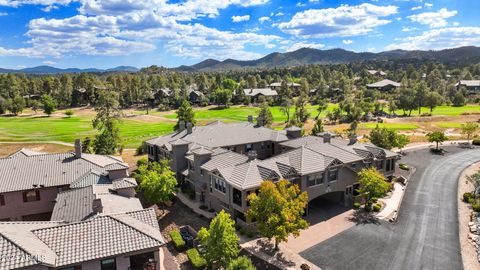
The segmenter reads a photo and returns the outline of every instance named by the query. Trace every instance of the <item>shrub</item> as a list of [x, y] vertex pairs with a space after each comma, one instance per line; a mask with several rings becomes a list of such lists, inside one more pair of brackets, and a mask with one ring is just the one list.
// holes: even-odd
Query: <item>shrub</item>
[[238, 231], [242, 228], [239, 224], [235, 224], [235, 230]]
[[353, 205], [354, 210], [355, 209], [359, 209], [361, 205], [360, 204], [359, 202], [355, 202]]
[[135, 155], [137, 156], [141, 155], [146, 154], [145, 149], [145, 145], [143, 144], [139, 146], [136, 150]]
[[69, 109], [67, 110], [66, 110], [64, 114], [69, 118], [74, 115], [74, 111], [70, 109]]
[[374, 196], [371, 200], [372, 203], [376, 203], [378, 200], [379, 199], [375, 197]]
[[409, 166], [405, 164], [401, 163], [400, 165], [399, 163], [399, 168], [403, 170], [409, 170]]
[[472, 142], [473, 145], [480, 146], [480, 139], [474, 139]]
[[239, 232], [241, 236], [242, 235], [245, 235], [245, 229], [243, 228], [241, 228]]
[[254, 236], [254, 231], [252, 230], [247, 230], [246, 232], [246, 236], [249, 238], [253, 238]]
[[207, 263], [205, 259], [205, 258], [202, 257], [196, 248], [193, 248], [186, 251], [187, 256], [192, 265], [195, 270], [198, 270], [205, 269]]
[[181, 235], [179, 231], [171, 231], [170, 234], [170, 236], [174, 245], [176, 249], [180, 251], [184, 249], [186, 244]]
[[371, 202], [367, 202], [365, 205], [365, 211], [369, 212], [372, 211], [372, 203]]
[[228, 265], [226, 269], [229, 270], [256, 270], [255, 266], [253, 264], [250, 259], [246, 256], [241, 256], [236, 259], [232, 260]]
[[142, 158], [136, 161], [138, 162], [136, 163], [137, 167], [139, 167], [143, 165], [148, 165], [148, 159], [146, 158]]
[[476, 201], [475, 199], [472, 205], [472, 209], [476, 212], [480, 212], [480, 200], [477, 199]]
[[475, 197], [473, 193], [469, 192], [465, 192], [463, 195], [463, 201], [468, 203], [472, 203], [474, 199], [474, 197]]
[[375, 212], [379, 212], [382, 206], [380, 205], [382, 204], [375, 204], [373, 207], [373, 211]]

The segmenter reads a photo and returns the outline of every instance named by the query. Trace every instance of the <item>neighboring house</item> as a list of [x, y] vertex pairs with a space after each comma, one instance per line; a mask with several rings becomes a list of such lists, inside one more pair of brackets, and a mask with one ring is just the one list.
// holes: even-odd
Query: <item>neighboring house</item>
[[382, 76], [382, 77], [387, 75], [386, 73], [380, 70], [367, 70], [367, 72], [371, 75]]
[[370, 144], [364, 144], [357, 142], [355, 137], [349, 140], [334, 138], [328, 133], [324, 133], [322, 137], [301, 137], [302, 129], [293, 127], [283, 131], [276, 131], [248, 123], [230, 124], [217, 122], [203, 127], [196, 127], [189, 131], [184, 131], [153, 139], [146, 142], [149, 159], [154, 160], [169, 158], [172, 166], [181, 180], [195, 190], [195, 200], [215, 211], [225, 210], [231, 213], [240, 223], [249, 221], [244, 216], [249, 206], [246, 199], [249, 194], [257, 191], [263, 181], [268, 180], [276, 181], [283, 178], [299, 185], [302, 191], [308, 192], [310, 201], [320, 197], [334, 200], [345, 205], [352, 205], [357, 195], [357, 172], [364, 167], [374, 166], [387, 176], [393, 176], [396, 161], [399, 157], [397, 154]]
[[54, 207], [54, 202], [60, 192], [71, 189], [96, 184], [112, 184], [113, 191], [117, 182], [118, 192], [134, 196], [134, 188], [118, 188], [120, 183], [126, 182], [133, 183], [134, 179], [129, 178], [128, 165], [118, 157], [87, 154], [81, 152], [81, 143], [77, 140], [74, 153], [47, 154], [23, 149], [5, 158], [0, 158], [0, 220], [22, 220], [26, 221], [39, 220], [49, 220]]
[[257, 102], [260, 96], [268, 97], [272, 98], [276, 98], [278, 95], [277, 91], [270, 88], [252, 88], [250, 89], [243, 89], [244, 92], [246, 96], [249, 96], [252, 100], [252, 102]]
[[157, 104], [158, 103], [162, 101], [164, 99], [168, 98], [174, 93], [173, 90], [172, 90], [168, 88], [160, 88], [162, 89], [158, 89], [154, 90], [154, 96], [153, 94], [154, 100]]
[[159, 229], [154, 209], [143, 209], [130, 212], [114, 214], [98, 214], [84, 221], [69, 223], [58, 221], [43, 222], [39, 221], [23, 222], [18, 221], [0, 222], [0, 269], [18, 269], [47, 270], [51, 269], [96, 270], [128, 269], [133, 270], [154, 269], [161, 270], [161, 254], [160, 249], [165, 243]]
[[480, 80], [460, 80], [460, 81], [455, 84], [455, 85], [457, 88], [457, 90], [460, 90], [461, 87], [465, 87], [468, 93], [472, 94], [475, 93], [479, 93], [480, 91]]
[[[291, 82], [292, 83], [287, 83], [287, 86], [296, 92], [300, 89], [301, 85], [300, 84]], [[280, 82], [275, 82], [273, 83], [272, 83], [268, 86], [273, 90], [279, 90], [281, 87], [282, 83]]]
[[203, 93], [197, 90], [193, 90], [189, 92], [188, 93], [188, 98], [191, 103], [201, 103], [203, 99], [204, 95]]
[[401, 86], [401, 84], [387, 79], [385, 79], [378, 82], [370, 84], [367, 84], [367, 87], [372, 89], [376, 89], [382, 91], [389, 91], [396, 88]]

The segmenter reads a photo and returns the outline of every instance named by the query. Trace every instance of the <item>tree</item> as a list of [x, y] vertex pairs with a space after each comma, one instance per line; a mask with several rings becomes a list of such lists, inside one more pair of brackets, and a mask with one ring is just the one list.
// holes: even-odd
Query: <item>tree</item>
[[443, 98], [438, 92], [432, 91], [428, 93], [425, 98], [425, 106], [426, 106], [430, 109], [430, 113], [432, 113], [434, 108], [442, 104], [443, 100]]
[[287, 124], [290, 120], [290, 112], [292, 105], [292, 100], [289, 98], [284, 98], [284, 99], [281, 104], [280, 110], [287, 116], [286, 122]]
[[122, 115], [119, 108], [118, 93], [108, 90], [99, 92], [95, 107], [97, 114], [93, 122], [93, 127], [101, 132], [95, 136], [94, 145], [93, 147], [96, 154], [111, 155], [122, 151], [121, 140], [118, 127], [117, 126], [119, 119]]
[[31, 101], [30, 102], [30, 106], [32, 110], [33, 110], [36, 115], [39, 108], [40, 108], [42, 104], [37, 100], [33, 100]]
[[438, 152], [439, 148], [439, 143], [441, 143], [449, 139], [448, 138], [444, 133], [445, 132], [438, 131], [434, 131], [436, 132], [431, 132], [426, 134], [427, 140], [430, 142], [435, 142], [436, 144], [436, 149]]
[[295, 103], [295, 113], [294, 113], [297, 123], [301, 123], [301, 124], [305, 123], [308, 119], [310, 115], [306, 108], [307, 102], [307, 98], [302, 93], [297, 99]]
[[396, 147], [402, 151], [402, 150], [410, 141], [409, 137], [407, 135], [403, 134], [398, 134], [396, 137], [396, 143], [395, 147]]
[[9, 99], [7, 102], [8, 106], [7, 104], [8, 109], [12, 114], [17, 115], [23, 111], [26, 105], [25, 99], [21, 96], [20, 95], [16, 95], [13, 99]]
[[425, 101], [427, 96], [430, 91], [428, 88], [427, 84], [425, 82], [421, 82], [415, 86], [415, 100], [417, 104], [418, 112], [419, 115], [421, 115], [421, 110], [424, 105], [425, 105]]
[[256, 270], [256, 268], [248, 257], [244, 256], [241, 256], [236, 259], [232, 260], [228, 265], [226, 269], [227, 270]]
[[409, 88], [403, 88], [403, 86], [401, 90], [400, 88], [400, 93], [397, 102], [397, 106], [398, 108], [403, 110], [403, 115], [407, 115], [406, 111], [410, 112], [407, 114], [410, 116], [412, 111], [418, 108], [418, 104], [416, 99], [416, 95], [415, 91]]
[[74, 115], [74, 111], [72, 109], [68, 109], [63, 113], [69, 118], [70, 118]]
[[475, 135], [479, 128], [479, 126], [477, 123], [473, 122], [468, 122], [466, 123], [461, 125], [461, 132], [462, 134], [467, 136], [467, 141], [469, 142], [471, 137]]
[[308, 223], [302, 218], [308, 201], [308, 196], [306, 192], [301, 192], [300, 188], [296, 184], [292, 184], [287, 180], [282, 179], [276, 183], [269, 181], [265, 181], [261, 183], [260, 189], [258, 194], [254, 193], [250, 194], [247, 199], [250, 203], [250, 208], [247, 212], [247, 217], [257, 221], [257, 228], [261, 235], [270, 239], [275, 238], [275, 248], [278, 249], [279, 242], [286, 241], [289, 235], [292, 234], [296, 237], [301, 232], [299, 231], [308, 227]]
[[8, 109], [7, 102], [7, 100], [0, 96], [0, 115], [3, 114], [5, 114]]
[[179, 108], [176, 113], [177, 113], [177, 118], [178, 120], [174, 130], [178, 130], [180, 121], [184, 121], [182, 122], [187, 123], [189, 122], [193, 125], [197, 124], [196, 123], [195, 117], [195, 113], [190, 103], [186, 100], [184, 100]]
[[239, 238], [236, 233], [235, 228], [235, 224], [230, 215], [223, 210], [211, 221], [208, 229], [202, 227], [198, 234], [198, 238], [205, 248], [205, 258], [209, 265], [218, 264], [223, 267], [226, 267], [233, 259], [237, 257], [240, 251], [238, 243], [239, 242]]
[[91, 138], [89, 137], [85, 137], [82, 142], [82, 152], [85, 153], [94, 153], [93, 144], [93, 142]]
[[480, 186], [480, 172], [477, 172], [471, 175], [467, 175], [466, 178], [469, 182], [471, 182], [474, 188], [474, 192], [476, 193], [476, 192]]
[[168, 160], [165, 159], [159, 162], [151, 162], [145, 165], [140, 166], [135, 173], [135, 177], [140, 184], [140, 188], [148, 202], [154, 204], [159, 204], [166, 201], [170, 200], [172, 198], [177, 186], [177, 181], [174, 172], [170, 169]]
[[457, 91], [454, 96], [452, 102], [454, 107], [455, 106], [460, 107], [465, 105], [465, 98], [461, 91]]
[[312, 135], [316, 136], [321, 133], [325, 131], [324, 130], [323, 124], [321, 119], [317, 119], [313, 128], [312, 129]]
[[323, 111], [325, 111], [328, 107], [328, 106], [327, 102], [323, 99], [318, 99], [318, 103], [317, 112], [318, 112], [315, 118], [316, 119], [318, 119]]
[[228, 107], [231, 100], [233, 96], [232, 91], [228, 89], [218, 88], [214, 91], [213, 96], [214, 100], [217, 105], [223, 105], [224, 107]]
[[49, 116], [55, 111], [57, 107], [57, 103], [56, 102], [50, 95], [46, 94], [44, 94], [43, 96], [42, 94], [41, 100], [43, 108], [44, 113], [48, 115]]
[[273, 116], [268, 105], [269, 104], [265, 102], [261, 104], [259, 113], [257, 117], [257, 119], [261, 119], [263, 121], [263, 125], [267, 127], [270, 127], [273, 122]]
[[358, 174], [358, 181], [360, 185], [359, 189], [357, 190], [362, 196], [365, 200], [366, 205], [372, 202], [372, 198], [380, 198], [384, 196], [388, 191], [390, 187], [389, 183], [386, 180], [385, 176], [378, 171], [374, 168], [363, 168]]

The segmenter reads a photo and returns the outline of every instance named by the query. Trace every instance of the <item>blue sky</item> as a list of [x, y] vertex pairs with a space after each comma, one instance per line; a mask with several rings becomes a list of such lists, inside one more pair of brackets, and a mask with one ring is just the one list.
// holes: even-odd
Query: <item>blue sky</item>
[[396, 49], [417, 50], [439, 49], [470, 45], [480, 45], [480, 0], [374, 0], [354, 1], [304, 0], [289, 1], [270, 0], [0, 0], [0, 67], [15, 68], [48, 65], [64, 68], [69, 67], [85, 68], [89, 67], [106, 68], [122, 65], [140, 66], [159, 65], [170, 67], [193, 64], [208, 58], [223, 59], [232, 58], [242, 60], [255, 59], [272, 52], [284, 52], [306, 47], [323, 49], [340, 48], [356, 51], [380, 51]]

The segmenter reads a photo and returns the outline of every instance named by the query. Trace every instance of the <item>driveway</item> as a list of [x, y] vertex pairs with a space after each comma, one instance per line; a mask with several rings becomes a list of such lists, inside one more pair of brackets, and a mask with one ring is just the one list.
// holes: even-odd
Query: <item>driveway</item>
[[431, 155], [427, 149], [411, 152], [404, 158], [402, 162], [415, 166], [417, 170], [410, 180], [396, 223], [381, 222], [364, 224], [359, 224], [327, 240], [300, 253], [300, 255], [324, 269], [409, 269], [443, 269], [450, 270], [463, 268], [462, 264], [459, 244], [457, 206], [457, 180], [463, 169], [480, 160], [480, 149], [468, 150], [461, 150], [455, 147], [449, 147], [447, 155], [443, 156]]

